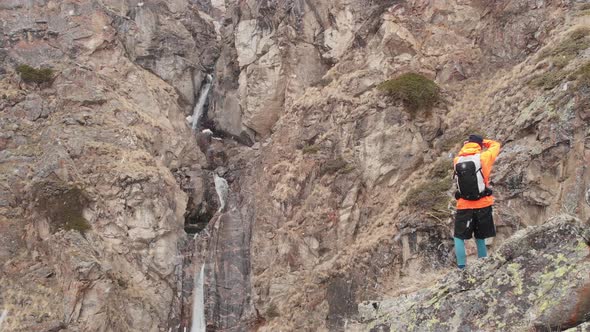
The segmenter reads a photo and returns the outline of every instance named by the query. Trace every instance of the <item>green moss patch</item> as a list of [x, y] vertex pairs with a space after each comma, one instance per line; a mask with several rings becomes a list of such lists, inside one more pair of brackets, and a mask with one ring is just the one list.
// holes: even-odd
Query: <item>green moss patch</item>
[[333, 80], [332, 78], [322, 78], [317, 81], [313, 83], [312, 84], [313, 87], [318, 87], [323, 88], [329, 85]]
[[560, 56], [554, 56], [551, 60], [552, 63], [556, 68], [561, 69], [562, 69], [568, 65], [574, 58], [574, 56], [568, 55], [562, 55]]
[[418, 211], [419, 210], [425, 212], [425, 215], [438, 219], [442, 219], [450, 217], [451, 213], [449, 206], [451, 199], [448, 193], [452, 186], [452, 174], [453, 164], [451, 159], [447, 158], [441, 158], [435, 162], [426, 175], [429, 180], [411, 189], [401, 203], [401, 205]]
[[433, 81], [420, 74], [414, 73], [405, 73], [393, 79], [384, 82], [378, 85], [378, 89], [386, 94], [403, 103], [407, 110], [412, 114], [416, 114], [417, 111], [422, 110], [430, 110], [440, 99], [440, 89], [437, 84]]
[[83, 216], [83, 211], [89, 202], [86, 196], [81, 189], [73, 186], [69, 186], [62, 183], [43, 183], [35, 186], [33, 192], [35, 203], [35, 207], [40, 214], [49, 220], [52, 232], [56, 232], [60, 229], [71, 230], [75, 230], [83, 233], [91, 228], [88, 222]]
[[37, 69], [28, 65], [23, 64], [18, 66], [15, 70], [19, 73], [22, 80], [28, 83], [34, 83], [39, 84], [51, 81], [54, 73], [52, 69], [48, 68], [41, 68]]
[[356, 166], [354, 164], [350, 163], [348, 164], [340, 170], [340, 173], [344, 174], [348, 174], [354, 172], [356, 170]]
[[452, 176], [453, 163], [451, 159], [443, 158], [435, 162], [435, 163], [429, 174], [430, 178], [445, 178], [451, 176]]
[[589, 16], [590, 14], [590, 10], [588, 9], [584, 10], [583, 10], [579, 12], [575, 13], [575, 16]]

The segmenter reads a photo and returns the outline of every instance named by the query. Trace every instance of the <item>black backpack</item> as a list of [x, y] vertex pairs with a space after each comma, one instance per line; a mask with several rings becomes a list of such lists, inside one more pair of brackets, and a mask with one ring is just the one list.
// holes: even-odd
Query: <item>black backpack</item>
[[474, 154], [476, 155], [460, 156], [457, 161], [454, 174], [458, 190], [455, 195], [456, 199], [461, 198], [472, 201], [478, 200], [483, 197], [488, 196], [492, 194], [491, 189], [486, 187], [481, 167], [481, 163], [480, 154]]

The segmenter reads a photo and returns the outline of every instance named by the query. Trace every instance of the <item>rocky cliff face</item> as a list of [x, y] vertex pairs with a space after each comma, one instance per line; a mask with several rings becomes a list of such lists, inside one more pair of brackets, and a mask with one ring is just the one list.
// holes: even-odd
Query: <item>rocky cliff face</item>
[[[199, 15], [195, 6], [185, 1], [140, 3], [135, 1], [5, 1], [0, 5], [2, 61], [1, 139], [0, 240], [1, 283], [0, 302], [8, 315], [2, 327], [8, 330], [54, 330], [61, 326], [73, 330], [163, 330], [179, 321], [182, 248], [186, 240], [183, 224], [187, 205], [187, 195], [176, 180], [175, 175], [200, 168], [198, 150], [184, 119], [198, 89], [198, 76], [211, 61], [209, 54], [196, 47], [214, 41], [213, 26]], [[54, 68], [55, 75], [51, 82], [39, 84], [22, 82], [13, 70], [19, 64]]]
[[[189, 327], [193, 273], [205, 265], [205, 304], [208, 329], [233, 331], [256, 330], [267, 331], [369, 329], [419, 329], [463, 327], [464, 316], [445, 326], [445, 307], [456, 307], [454, 292], [462, 286], [452, 274], [442, 281], [449, 293], [434, 289], [382, 304], [378, 315], [357, 304], [411, 293], [437, 280], [452, 266], [450, 157], [468, 133], [477, 131], [505, 144], [492, 176], [497, 199], [495, 214], [499, 235], [492, 248], [522, 228], [537, 225], [558, 214], [577, 215], [576, 230], [588, 219], [587, 129], [589, 21], [585, 5], [571, 1], [343, 0], [227, 1], [31, 1], [13, 0], [0, 3], [2, 78], [0, 157], [0, 263], [0, 305], [10, 311], [4, 323], [12, 330], [172, 330]], [[414, 115], [375, 88], [379, 83], [408, 71], [419, 72], [439, 84], [443, 99], [430, 111]], [[543, 284], [506, 285], [494, 283], [499, 275], [540, 273], [527, 246], [506, 264], [506, 244], [495, 259], [478, 265], [477, 272], [501, 293], [489, 295], [486, 289], [472, 289], [490, 300], [516, 288], [534, 295]], [[543, 276], [583, 293], [584, 282], [572, 272], [585, 269], [583, 242], [564, 226], [555, 230], [564, 243], [543, 241], [548, 256], [569, 258], [580, 263], [557, 276], [543, 270]], [[574, 323], [557, 319], [561, 311], [547, 313], [539, 296], [514, 306], [533, 306], [539, 315], [524, 319], [518, 310], [511, 313], [515, 326], [574, 327]], [[214, 136], [192, 133], [184, 118], [192, 112], [207, 74], [213, 75], [213, 88], [202, 123]], [[54, 68], [54, 80], [39, 85], [22, 82], [14, 68], [21, 64]], [[229, 182], [229, 195], [224, 210], [215, 194], [213, 170]], [[419, 325], [409, 313], [385, 304], [438, 318], [431, 327]], [[584, 322], [588, 307], [579, 306], [575, 325]], [[493, 330], [500, 327], [482, 319], [478, 328]], [[192, 240], [183, 230], [183, 223], [189, 231], [204, 229]], [[514, 307], [496, 306], [480, 311], [490, 313]], [[434, 299], [435, 311], [425, 302]]]
[[521, 230], [499, 248], [495, 256], [464, 271], [447, 275], [440, 285], [414, 294], [379, 303], [372, 302], [361, 305], [360, 316], [372, 323], [365, 326], [354, 325], [349, 330], [394, 331], [420, 331], [526, 330], [547, 331], [564, 330], [577, 326], [588, 320], [590, 285], [589, 243], [590, 236], [585, 225], [571, 217], [561, 216], [540, 226]]
[[[262, 330], [342, 329], [357, 312], [356, 302], [410, 291], [434, 280], [442, 267], [452, 266], [449, 209], [453, 203], [445, 196], [420, 204], [407, 204], [409, 195], [420, 195], [446, 174], [437, 173], [438, 165], [450, 165], [449, 156], [469, 131], [480, 131], [503, 142], [505, 147], [496, 167], [494, 181], [499, 203], [495, 212], [500, 231], [499, 242], [521, 227], [538, 224], [563, 210], [585, 218], [587, 212], [584, 140], [585, 125], [578, 114], [579, 83], [562, 75], [552, 86], [539, 86], [534, 79], [558, 72], [573, 73], [585, 63], [582, 49], [570, 54], [565, 68], [557, 70], [552, 54], [570, 40], [572, 30], [586, 19], [574, 4], [566, 2], [396, 2], [349, 2], [344, 3], [294, 2], [286, 7], [250, 3], [246, 17], [250, 21], [252, 8], [259, 8], [259, 26], [249, 39], [254, 43], [273, 43], [264, 39], [265, 35], [273, 36], [282, 55], [274, 67], [269, 64], [263, 76], [256, 73], [271, 53], [258, 52], [261, 60], [239, 62], [243, 50], [241, 20], [234, 24], [235, 37], [221, 54], [235, 54], [237, 90], [250, 91], [250, 84], [266, 84], [257, 77], [268, 77], [279, 65], [286, 88], [272, 84], [285, 94], [283, 107], [270, 136], [250, 125], [247, 108], [250, 102], [239, 98], [243, 126], [253, 130], [260, 163], [242, 188], [254, 187], [256, 219], [252, 233], [252, 268], [255, 305], [267, 321]], [[420, 114], [414, 118], [375, 90], [376, 85], [398, 73], [416, 70], [436, 80], [443, 88], [446, 101], [428, 114]], [[229, 108], [215, 106], [214, 121], [222, 129]], [[259, 113], [273, 109], [272, 103], [256, 108]], [[275, 14], [286, 19], [269, 19], [269, 10]], [[276, 97], [275, 88], [263, 90]], [[314, 60], [318, 67], [304, 65]], [[229, 100], [220, 97], [217, 106]], [[260, 94], [247, 95], [251, 100]]]

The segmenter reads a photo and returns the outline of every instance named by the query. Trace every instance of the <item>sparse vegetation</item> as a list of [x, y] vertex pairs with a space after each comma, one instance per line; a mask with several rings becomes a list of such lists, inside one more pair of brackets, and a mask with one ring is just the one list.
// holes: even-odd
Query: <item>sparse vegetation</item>
[[400, 205], [424, 211], [426, 215], [438, 219], [448, 218], [451, 214], [449, 207], [452, 198], [447, 194], [452, 185], [452, 160], [448, 158], [442, 158], [435, 162], [432, 168], [428, 173], [429, 180], [410, 190]]
[[449, 176], [451, 176], [452, 172], [453, 164], [452, 160], [448, 158], [443, 158], [434, 163], [433, 167], [428, 175], [432, 178], [445, 178]]
[[34, 190], [34, 195], [36, 206], [41, 215], [49, 219], [53, 233], [60, 229], [71, 230], [75, 230], [83, 233], [91, 228], [88, 222], [83, 216], [83, 210], [87, 203], [87, 199], [84, 193], [80, 188], [74, 187], [61, 183], [43, 183], [36, 186]]
[[586, 27], [580, 27], [570, 32], [569, 37], [572, 40], [578, 41], [581, 40], [589, 35], [590, 35], [590, 28]]
[[313, 87], [318, 87], [323, 88], [329, 85], [333, 80], [332, 78], [322, 78], [317, 81], [313, 83], [312, 84]]
[[345, 160], [340, 157], [338, 157], [338, 158], [330, 160], [323, 164], [320, 169], [320, 175], [328, 174], [332, 174], [337, 172], [340, 170], [344, 169], [348, 164]]
[[313, 154], [318, 152], [322, 149], [321, 148], [319, 145], [315, 144], [311, 145], [305, 145], [302, 149], [303, 154]]
[[552, 70], [554, 71], [549, 71], [539, 75], [530, 80], [529, 83], [533, 86], [546, 90], [550, 90], [557, 86], [561, 82], [567, 77], [567, 73], [563, 71], [559, 70]]
[[563, 55], [561, 56], [556, 56], [551, 59], [553, 65], [559, 69], [562, 69], [568, 65], [574, 57], [570, 55], [568, 56]]
[[587, 4], [582, 4], [578, 9], [583, 11], [586, 10], [590, 10], [590, 3], [585, 3]]
[[51, 81], [53, 77], [53, 70], [49, 68], [43, 68], [37, 69], [25, 64], [17, 66], [16, 71], [19, 73], [22, 80], [27, 83], [34, 83], [39, 84]]
[[590, 47], [590, 41], [587, 37], [590, 33], [590, 28], [585, 27], [581, 27], [569, 33], [569, 35], [560, 43], [554, 48], [547, 50], [543, 51], [541, 55], [542, 59], [553, 56], [554, 57], [563, 57], [572, 59], [576, 56], [582, 51]]
[[430, 110], [440, 99], [440, 89], [436, 83], [422, 75], [415, 73], [407, 73], [401, 75], [398, 77], [379, 84], [377, 88], [395, 99], [402, 102], [408, 111], [414, 116], [418, 110]]
[[580, 52], [590, 47], [590, 28], [584, 27], [580, 27], [569, 33], [564, 40], [559, 43], [556, 47], [546, 50], [541, 53], [541, 59], [551, 57], [551, 63], [555, 66], [548, 71], [535, 77], [529, 81], [530, 85], [546, 90], [550, 90], [554, 88], [568, 76], [569, 72], [563, 70]]
[[342, 168], [340, 172], [343, 174], [348, 174], [352, 172], [356, 169], [356, 166], [354, 164], [350, 163], [351, 164], [347, 164], [344, 168]]
[[265, 317], [266, 319], [271, 320], [275, 318], [280, 316], [280, 314], [276, 305], [277, 304], [271, 303], [268, 307], [266, 311]]
[[465, 135], [453, 135], [455, 136], [449, 137], [450, 138], [444, 140], [441, 146], [442, 151], [448, 151], [454, 148], [465, 140]]
[[440, 219], [450, 216], [450, 212], [448, 206], [451, 200], [450, 196], [447, 193], [452, 185], [451, 175], [444, 178], [435, 178], [421, 184], [410, 190], [405, 198], [400, 205], [424, 211], [426, 214], [434, 217]]
[[583, 66], [573, 73], [572, 78], [576, 80], [577, 80], [578, 85], [579, 87], [583, 87], [590, 88], [590, 62], [587, 63], [583, 65]]
[[426, 215], [440, 220], [448, 217], [452, 214], [449, 209], [451, 198], [448, 193], [452, 186], [452, 161], [447, 158], [442, 158], [434, 163], [433, 167], [428, 173], [429, 180], [411, 189], [401, 203], [404, 206], [423, 211]]

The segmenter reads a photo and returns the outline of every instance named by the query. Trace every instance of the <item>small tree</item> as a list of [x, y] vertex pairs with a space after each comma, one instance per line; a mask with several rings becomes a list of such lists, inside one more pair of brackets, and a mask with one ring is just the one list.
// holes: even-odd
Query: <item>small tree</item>
[[377, 88], [395, 99], [401, 101], [409, 112], [414, 116], [418, 110], [430, 110], [440, 99], [440, 89], [437, 84], [433, 81], [420, 74], [414, 73], [405, 73], [393, 79], [383, 82]]
[[22, 80], [27, 83], [34, 83], [39, 84], [51, 81], [53, 77], [53, 70], [49, 68], [43, 68], [37, 69], [25, 64], [17, 66], [16, 71], [19, 73]]
[[83, 209], [87, 206], [89, 201], [84, 191], [76, 186], [71, 186], [64, 183], [44, 182], [36, 185], [33, 189], [33, 195], [35, 206], [40, 214], [49, 220], [52, 231], [54, 232], [60, 229], [71, 230], [75, 230], [84, 233], [92, 228], [83, 215]]

